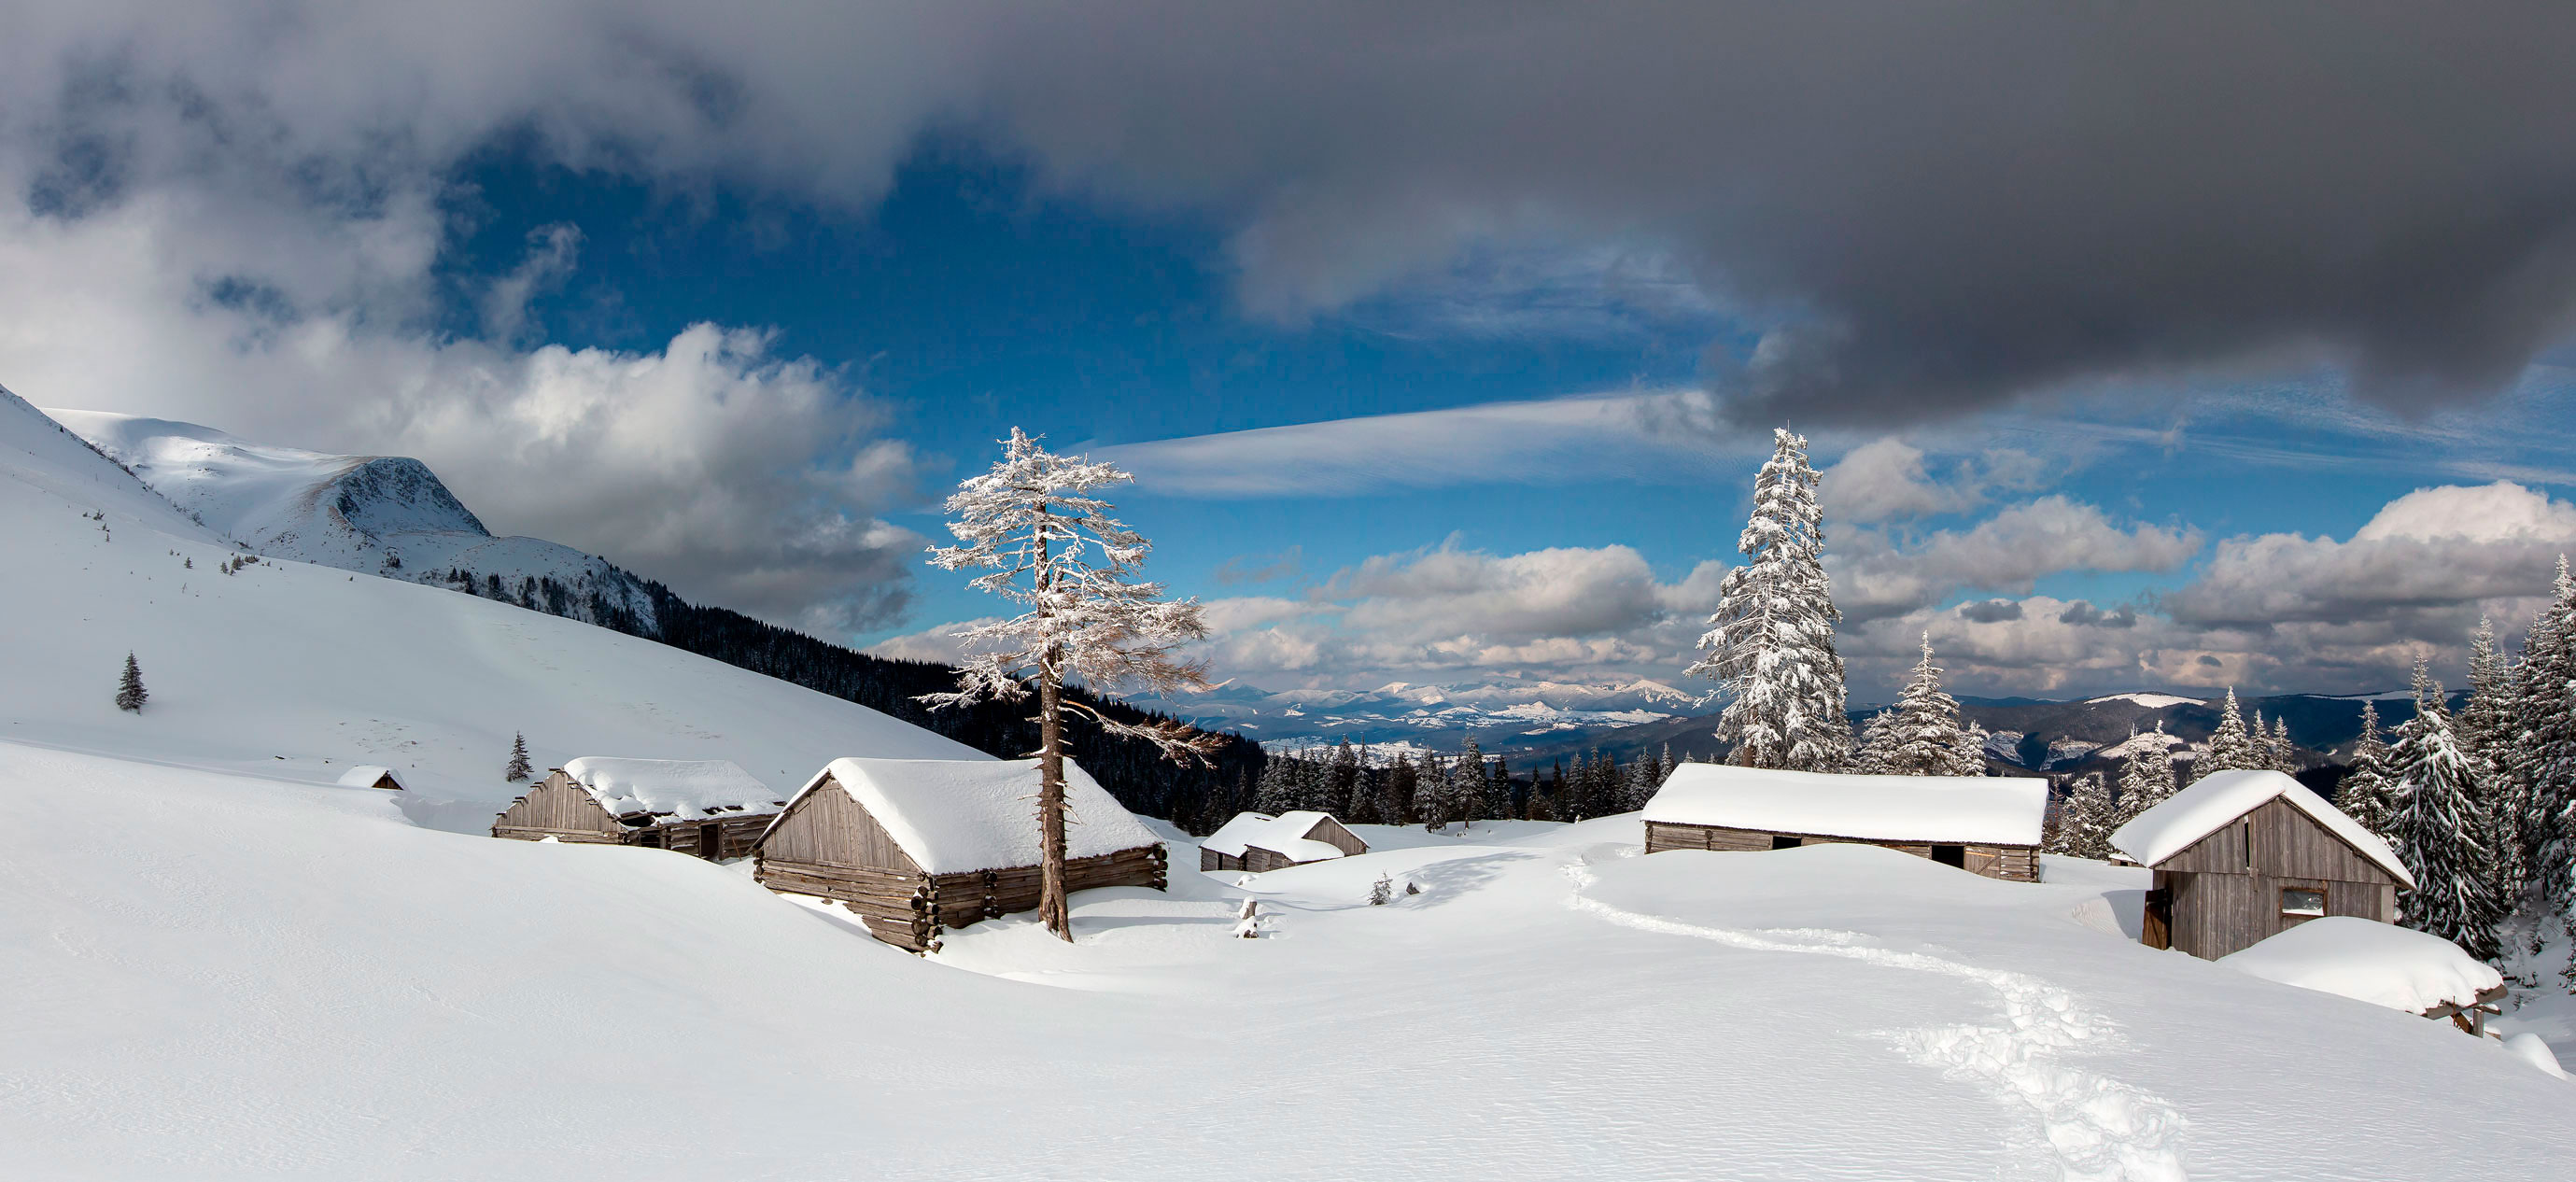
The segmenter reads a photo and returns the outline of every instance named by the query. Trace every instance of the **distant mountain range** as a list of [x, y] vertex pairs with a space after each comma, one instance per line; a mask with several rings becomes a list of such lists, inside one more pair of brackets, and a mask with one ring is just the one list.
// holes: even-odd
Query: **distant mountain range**
[[1440, 685], [1394, 682], [1372, 690], [1266, 690], [1231, 681], [1202, 694], [1129, 699], [1132, 704], [1167, 713], [1205, 728], [1236, 730], [1276, 751], [1349, 741], [1389, 749], [1453, 749], [1472, 733], [1482, 745], [1525, 745], [1549, 737], [1634, 727], [1707, 711], [1717, 703], [1713, 693], [1692, 693], [1661, 682], [1640, 679], [1600, 683], [1554, 682]]
[[[1212, 727], [1237, 730], [1276, 752], [1349, 741], [1386, 753], [1422, 750], [1456, 751], [1470, 735], [1487, 752], [1505, 755], [1522, 767], [1598, 750], [1626, 761], [1647, 750], [1714, 759], [1724, 752], [1714, 735], [1719, 697], [1641, 679], [1621, 682], [1430, 685], [1397, 682], [1370, 691], [1316, 690], [1267, 691], [1232, 681], [1207, 694], [1137, 701], [1141, 705]], [[2218, 720], [2217, 700], [2150, 690], [2072, 700], [2017, 697], [1961, 699], [1964, 714], [1989, 731], [1988, 760], [1995, 771], [2062, 775], [2111, 768], [2130, 754], [2160, 742], [2182, 758], [2206, 743]], [[2412, 696], [2402, 691], [2342, 695], [2301, 694], [2239, 699], [2242, 709], [2285, 720], [2302, 765], [2326, 768], [2349, 756], [2365, 701], [2377, 701], [2383, 726], [2392, 728], [2413, 715]], [[1855, 729], [1871, 711], [1853, 711]]]

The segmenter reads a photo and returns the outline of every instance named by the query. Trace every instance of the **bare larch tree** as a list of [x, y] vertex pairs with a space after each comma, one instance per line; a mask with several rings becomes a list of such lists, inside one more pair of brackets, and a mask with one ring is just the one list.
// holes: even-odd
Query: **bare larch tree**
[[1041, 741], [1038, 811], [1042, 882], [1039, 914], [1051, 933], [1072, 940], [1066, 896], [1065, 711], [1087, 717], [1105, 733], [1147, 739], [1173, 760], [1204, 759], [1220, 740], [1175, 722], [1127, 723], [1064, 693], [1068, 680], [1105, 693], [1135, 690], [1163, 693], [1206, 687], [1202, 664], [1177, 659], [1176, 649], [1207, 634], [1196, 598], [1166, 602], [1163, 585], [1136, 579], [1152, 543], [1106, 513], [1114, 506], [1087, 493], [1133, 480], [1112, 464], [1054, 455], [1014, 427], [1003, 459], [988, 472], [965, 480], [945, 504], [958, 546], [932, 548], [931, 564], [945, 570], [984, 569], [969, 585], [1023, 607], [1019, 616], [954, 632], [967, 649], [958, 691], [921, 696], [934, 709], [984, 700], [1021, 701], [1035, 689]]

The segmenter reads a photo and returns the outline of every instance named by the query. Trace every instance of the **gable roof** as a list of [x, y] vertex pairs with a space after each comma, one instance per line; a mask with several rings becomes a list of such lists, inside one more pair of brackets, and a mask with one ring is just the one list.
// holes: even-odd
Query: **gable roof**
[[[924, 873], [944, 874], [1035, 865], [1040, 861], [1035, 803], [1039, 788], [1039, 760], [916, 760], [844, 758], [833, 760], [798, 793], [799, 799], [828, 781], [863, 807]], [[1068, 812], [1067, 859], [1089, 858], [1159, 844], [1160, 840], [1071, 759], [1064, 762]]]
[[762, 814], [776, 812], [780, 804], [771, 789], [729, 760], [695, 761], [584, 757], [572, 760], [560, 768], [572, 782], [598, 801], [611, 816], [622, 818], [642, 814], [692, 820], [731, 813]]
[[1692, 763], [1677, 767], [1641, 813], [1645, 821], [1891, 842], [2014, 845], [2036, 846], [2040, 841], [2048, 791], [2045, 780], [2033, 778], [1838, 775]]
[[1231, 857], [1242, 857], [1248, 847], [1258, 847], [1300, 862], [1316, 861], [1346, 856], [1340, 847], [1307, 836], [1319, 825], [1333, 818], [1327, 813], [1311, 810], [1294, 810], [1274, 816], [1256, 812], [1242, 812], [1201, 843], [1201, 847]]
[[374, 787], [380, 779], [391, 776], [397, 785], [401, 785], [401, 778], [388, 767], [377, 765], [358, 765], [350, 768], [341, 775], [336, 782], [339, 786]]
[[2111, 834], [2111, 845], [2141, 864], [2153, 867], [2168, 860], [2214, 832], [2277, 797], [2310, 818], [2411, 889], [2416, 883], [2389, 845], [2290, 776], [2276, 771], [2233, 770], [2214, 772], [2140, 814]]

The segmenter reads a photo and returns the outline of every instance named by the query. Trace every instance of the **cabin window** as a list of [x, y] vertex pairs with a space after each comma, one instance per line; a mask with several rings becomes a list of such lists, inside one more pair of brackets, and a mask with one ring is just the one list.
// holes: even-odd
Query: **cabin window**
[[2285, 886], [2280, 889], [2280, 913], [2286, 919], [2301, 919], [2325, 916], [2326, 912], [2326, 894], [2321, 885], [2308, 886]]
[[1771, 848], [1775, 850], [1798, 848], [1802, 843], [1802, 839], [1796, 836], [1774, 835], [1771, 840]]
[[645, 848], [663, 848], [662, 834], [657, 830], [648, 829], [639, 834], [639, 844]]

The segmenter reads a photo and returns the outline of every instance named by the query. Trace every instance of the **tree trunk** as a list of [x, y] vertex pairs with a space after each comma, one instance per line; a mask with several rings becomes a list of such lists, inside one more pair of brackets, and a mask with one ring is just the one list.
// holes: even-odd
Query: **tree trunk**
[[1040, 914], [1049, 931], [1072, 943], [1066, 887], [1065, 799], [1059, 686], [1053, 671], [1040, 672], [1041, 713], [1041, 786], [1038, 805], [1040, 829], [1041, 875]]

